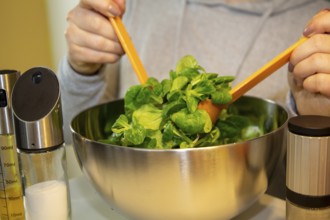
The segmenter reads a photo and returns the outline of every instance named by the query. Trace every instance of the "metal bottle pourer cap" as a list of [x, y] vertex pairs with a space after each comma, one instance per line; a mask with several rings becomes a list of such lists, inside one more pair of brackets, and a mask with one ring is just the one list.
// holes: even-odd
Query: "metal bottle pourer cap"
[[40, 67], [36, 67], [25, 72], [17, 81], [14, 87], [12, 95], [12, 105], [14, 116], [15, 128], [18, 148], [28, 150], [38, 150], [52, 148], [60, 145], [64, 143], [63, 134], [63, 121], [61, 108], [60, 91], [59, 83], [55, 73], [46, 68]]
[[14, 132], [13, 123], [12, 110], [12, 106], [10, 97], [15, 83], [19, 77], [20, 73], [18, 71], [14, 70], [0, 70], [0, 134], [13, 134]]

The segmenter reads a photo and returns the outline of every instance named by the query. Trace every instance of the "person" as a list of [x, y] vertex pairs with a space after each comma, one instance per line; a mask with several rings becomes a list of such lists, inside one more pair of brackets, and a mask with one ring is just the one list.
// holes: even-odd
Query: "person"
[[288, 107], [290, 114], [314, 114], [330, 116], [330, 34], [330, 20], [329, 1], [321, 0], [174, 0], [80, 0], [79, 4], [69, 12], [67, 19], [67, 29], [65, 35], [68, 47], [68, 52], [59, 65], [59, 75], [62, 97], [62, 106], [64, 114], [64, 127], [66, 142], [72, 142], [69, 127], [72, 117], [88, 107], [123, 97], [129, 87], [139, 83], [114, 31], [109, 21], [109, 16], [121, 16], [148, 74], [160, 80], [168, 77], [169, 71], [175, 67], [177, 61], [185, 55], [190, 54], [209, 72], [235, 76], [234, 86], [288, 47], [304, 35], [309, 39], [294, 50], [290, 58], [289, 65], [281, 68], [252, 89], [246, 94], [273, 100]]

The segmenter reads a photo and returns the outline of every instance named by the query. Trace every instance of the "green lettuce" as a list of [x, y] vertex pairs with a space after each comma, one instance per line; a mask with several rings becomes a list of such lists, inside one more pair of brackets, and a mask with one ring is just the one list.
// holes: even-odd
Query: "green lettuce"
[[215, 125], [213, 125], [209, 116], [205, 110], [198, 109], [198, 103], [203, 100], [210, 99], [216, 104], [228, 104], [232, 98], [229, 92], [231, 88], [230, 84], [235, 78], [231, 76], [221, 76], [216, 73], [208, 73], [201, 67], [193, 56], [187, 55], [182, 58], [177, 64], [175, 70], [169, 71], [169, 79], [164, 79], [161, 82], [154, 78], [149, 78], [145, 84], [141, 85], [135, 85], [129, 88], [125, 95], [124, 102], [125, 114], [122, 114], [111, 127], [111, 135], [103, 142], [126, 146], [160, 149], [187, 148], [208, 146], [238, 141], [247, 138], [258, 135], [262, 132], [252, 125], [248, 119], [243, 117], [232, 115], [225, 110], [219, 115], [219, 119]]

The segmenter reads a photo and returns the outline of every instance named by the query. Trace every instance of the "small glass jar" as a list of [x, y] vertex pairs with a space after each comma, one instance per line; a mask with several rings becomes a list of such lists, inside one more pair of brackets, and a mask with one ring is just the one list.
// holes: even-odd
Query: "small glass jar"
[[25, 203], [25, 210], [26, 218], [30, 220], [66, 220], [70, 219], [70, 199], [68, 185], [68, 181], [66, 169], [66, 158], [64, 144], [57, 147], [45, 150], [35, 152], [19, 150], [19, 157], [21, 168], [23, 187], [24, 185]]

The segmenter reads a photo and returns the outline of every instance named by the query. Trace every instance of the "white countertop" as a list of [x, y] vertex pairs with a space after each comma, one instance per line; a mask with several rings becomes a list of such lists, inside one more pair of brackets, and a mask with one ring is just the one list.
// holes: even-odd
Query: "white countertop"
[[[127, 220], [127, 219], [115, 211], [111, 209], [95, 190], [87, 178], [83, 176], [77, 177], [69, 180], [70, 187], [71, 201], [72, 220], [91, 220], [89, 219], [98, 220]], [[232, 220], [244, 220], [248, 219], [255, 220], [285, 220], [285, 201], [276, 198], [265, 194], [250, 208], [246, 211]]]

